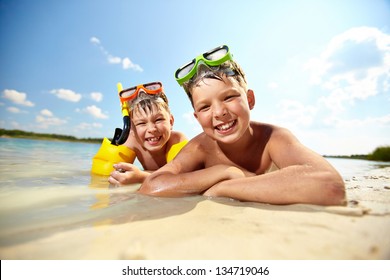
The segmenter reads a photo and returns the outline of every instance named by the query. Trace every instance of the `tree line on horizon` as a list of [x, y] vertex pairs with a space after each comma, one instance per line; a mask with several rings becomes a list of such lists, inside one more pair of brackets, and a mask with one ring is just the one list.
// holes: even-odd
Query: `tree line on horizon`
[[341, 158], [358, 159], [367, 160], [378, 161], [382, 161], [386, 162], [390, 161], [390, 146], [380, 146], [382, 147], [378, 147], [371, 153], [366, 155], [362, 154], [351, 155], [349, 156], [342, 155], [336, 156], [326, 155], [323, 157], [336, 158]]
[[31, 132], [20, 130], [14, 130], [0, 129], [0, 137], [9, 136], [7, 137], [22, 138], [37, 139], [54, 140], [58, 140], [74, 142], [100, 143], [103, 141], [103, 138], [78, 138], [74, 136], [57, 134], [43, 133], [39, 133]]

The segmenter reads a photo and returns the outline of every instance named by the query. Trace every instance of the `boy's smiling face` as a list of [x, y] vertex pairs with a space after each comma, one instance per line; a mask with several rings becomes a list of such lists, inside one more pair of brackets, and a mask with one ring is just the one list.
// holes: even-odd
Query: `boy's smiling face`
[[133, 113], [132, 117], [132, 121], [134, 125], [134, 129], [136, 137], [143, 147], [151, 152], [156, 152], [162, 149], [169, 139], [173, 125], [173, 117], [170, 113], [154, 104], [151, 111], [149, 108], [136, 108]]
[[234, 79], [223, 76], [222, 81], [217, 79], [207, 78], [200, 81], [192, 90], [192, 95], [194, 107], [194, 115], [197, 119], [207, 135], [215, 140], [225, 143], [233, 143], [240, 139], [248, 129], [250, 120], [250, 111], [254, 105], [254, 98], [253, 91], [249, 90], [246, 92], [244, 88]]

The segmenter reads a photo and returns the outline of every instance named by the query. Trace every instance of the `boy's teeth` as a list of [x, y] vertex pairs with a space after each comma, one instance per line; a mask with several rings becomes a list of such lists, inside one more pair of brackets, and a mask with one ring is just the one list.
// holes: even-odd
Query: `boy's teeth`
[[159, 137], [152, 137], [154, 138], [149, 138], [148, 141], [153, 142], [155, 142], [159, 140]]
[[226, 130], [232, 127], [234, 123], [234, 121], [231, 121], [231, 122], [217, 126], [217, 129], [220, 130]]

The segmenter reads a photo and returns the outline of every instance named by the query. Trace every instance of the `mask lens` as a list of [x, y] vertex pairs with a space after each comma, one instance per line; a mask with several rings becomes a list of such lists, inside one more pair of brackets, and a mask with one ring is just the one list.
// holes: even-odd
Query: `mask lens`
[[152, 84], [147, 84], [143, 86], [148, 90], [155, 91], [155, 90], [159, 90], [161, 88], [161, 84], [159, 83], [150, 83]]
[[137, 88], [136, 87], [132, 87], [132, 88], [127, 89], [121, 92], [120, 94], [121, 98], [126, 98], [130, 97], [135, 93]]
[[229, 51], [225, 48], [222, 48], [205, 54], [204, 56], [207, 60], [214, 61], [220, 59], [225, 56], [228, 52]]
[[176, 76], [177, 79], [183, 78], [185, 76], [191, 71], [195, 64], [195, 61], [193, 61], [191, 62], [182, 68], [177, 71]]

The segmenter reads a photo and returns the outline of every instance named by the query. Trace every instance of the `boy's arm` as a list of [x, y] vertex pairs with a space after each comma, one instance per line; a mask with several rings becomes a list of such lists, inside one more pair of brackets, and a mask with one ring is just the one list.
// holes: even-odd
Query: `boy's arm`
[[208, 196], [220, 196], [229, 197], [244, 201], [251, 201], [275, 204], [287, 204], [302, 203], [324, 205], [341, 205], [345, 204], [345, 194], [344, 183], [338, 172], [321, 156], [315, 153], [301, 144], [290, 132], [284, 129], [277, 129], [271, 138], [268, 144], [268, 154], [272, 160], [280, 169], [277, 171], [252, 177], [242, 178], [220, 182], [204, 193]]
[[138, 192], [143, 194], [160, 196], [177, 197], [190, 195], [201, 194], [207, 189], [221, 181], [236, 178], [242, 178], [246, 176], [241, 170], [235, 167], [223, 165], [217, 165], [207, 168], [203, 168], [203, 159], [206, 155], [200, 150], [198, 145], [189, 142], [173, 160], [146, 178]]

